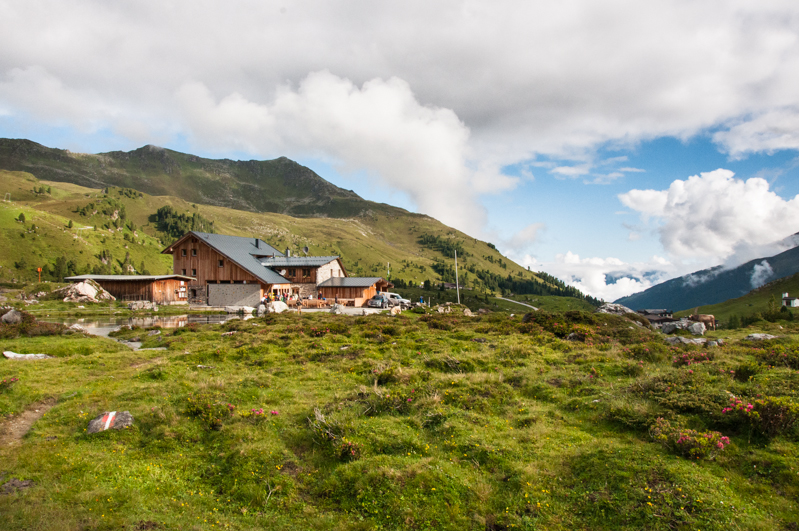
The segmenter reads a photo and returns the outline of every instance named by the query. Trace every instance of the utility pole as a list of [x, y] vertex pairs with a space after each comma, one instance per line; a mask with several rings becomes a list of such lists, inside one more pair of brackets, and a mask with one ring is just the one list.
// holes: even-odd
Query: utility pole
[[459, 305], [460, 303], [459, 290], [458, 271], [457, 256], [457, 252], [455, 249], [454, 253], [455, 257], [455, 263], [456, 283], [457, 301]]
[[388, 280], [390, 277], [390, 262], [387, 262], [387, 276], [386, 280]]

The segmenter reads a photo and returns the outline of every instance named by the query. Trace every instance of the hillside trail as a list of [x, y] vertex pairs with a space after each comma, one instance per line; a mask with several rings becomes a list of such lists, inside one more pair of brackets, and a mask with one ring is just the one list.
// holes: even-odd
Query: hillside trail
[[534, 310], [538, 310], [538, 308], [528, 304], [513, 300], [501, 297], [497, 297], [498, 299], [524, 306], [525, 306]]
[[0, 425], [0, 448], [16, 444], [26, 435], [36, 421], [37, 421], [56, 404], [56, 400], [51, 398], [31, 405], [25, 411]]

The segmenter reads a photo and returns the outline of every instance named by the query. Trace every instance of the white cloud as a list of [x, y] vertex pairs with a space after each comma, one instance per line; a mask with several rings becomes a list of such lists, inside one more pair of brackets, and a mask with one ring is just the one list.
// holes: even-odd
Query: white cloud
[[759, 247], [799, 231], [799, 196], [785, 200], [769, 189], [768, 182], [760, 178], [751, 178], [746, 181], [734, 178], [734, 174], [729, 170], [720, 169], [681, 180], [674, 180], [667, 190], [632, 190], [619, 196], [622, 203], [629, 208], [638, 212], [645, 221], [653, 218], [661, 224], [657, 227], [662, 245], [670, 254], [680, 257], [711, 257], [722, 261], [741, 252], [742, 247], [753, 246]]
[[755, 289], [765, 284], [773, 276], [774, 272], [770, 264], [765, 259], [760, 263], [754, 265], [751, 276], [750, 282], [753, 289]]
[[570, 252], [558, 254], [553, 262], [540, 262], [529, 254], [522, 259], [522, 265], [529, 266], [534, 270], [542, 270], [559, 278], [568, 284], [592, 296], [609, 301], [644, 290], [677, 274], [680, 268], [660, 256], [654, 256], [646, 262], [634, 263], [627, 263], [617, 258], [611, 257], [602, 258], [598, 257], [581, 258], [578, 254]]
[[525, 227], [512, 236], [508, 244], [510, 248], [518, 251], [529, 247], [537, 241], [539, 232], [545, 229], [545, 223], [534, 223]]
[[184, 84], [175, 95], [193, 140], [212, 150], [243, 150], [249, 152], [279, 151], [290, 156], [308, 154], [328, 159], [343, 173], [367, 172], [387, 185], [407, 193], [423, 212], [433, 215], [445, 223], [478, 234], [485, 222], [485, 210], [474, 200], [478, 192], [505, 190], [514, 187], [517, 179], [501, 175], [497, 169], [487, 166], [472, 168], [467, 157], [469, 130], [451, 110], [421, 105], [416, 99], [407, 83], [397, 78], [371, 80], [358, 87], [349, 81], [322, 70], [308, 75], [295, 90], [283, 85], [271, 101], [256, 103], [235, 92], [217, 101], [206, 86], [198, 82]]

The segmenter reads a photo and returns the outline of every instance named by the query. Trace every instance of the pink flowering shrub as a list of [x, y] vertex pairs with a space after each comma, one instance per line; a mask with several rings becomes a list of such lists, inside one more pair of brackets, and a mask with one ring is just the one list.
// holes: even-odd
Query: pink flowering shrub
[[782, 344], [767, 347], [762, 349], [758, 349], [756, 357], [767, 364], [773, 366], [785, 366], [795, 370], [799, 370], [799, 345], [793, 344], [786, 345]]
[[6, 391], [7, 390], [11, 388], [15, 383], [19, 381], [18, 378], [14, 377], [9, 377], [11, 378], [5, 378], [1, 381], [0, 382], [0, 392]]
[[799, 420], [799, 405], [788, 397], [768, 397], [757, 398], [753, 402], [745, 401], [740, 398], [732, 396], [728, 406], [722, 409], [722, 414], [727, 415], [747, 424], [765, 436], [771, 437], [788, 432], [794, 428]]
[[730, 439], [715, 431], [702, 432], [677, 426], [672, 426], [670, 422], [662, 418], [658, 418], [650, 431], [653, 439], [659, 442], [669, 449], [687, 457], [696, 459], [705, 458], [713, 458], [730, 444]]
[[203, 392], [189, 395], [185, 412], [189, 416], [201, 419], [210, 429], [217, 430], [221, 429], [223, 422], [233, 416], [235, 409], [234, 405], [223, 400], [224, 396], [220, 394], [211, 392]]
[[703, 352], [685, 352], [676, 355], [672, 358], [672, 362], [676, 367], [693, 365], [708, 362], [713, 360], [715, 356], [711, 353]]

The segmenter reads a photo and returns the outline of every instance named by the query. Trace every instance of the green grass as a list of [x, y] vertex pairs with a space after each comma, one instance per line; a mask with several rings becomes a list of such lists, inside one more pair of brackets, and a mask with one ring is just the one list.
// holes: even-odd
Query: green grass
[[[699, 308], [700, 313], [714, 315], [716, 319], [726, 322], [733, 313], [739, 317], [749, 316], [758, 313], [763, 314], [769, 310], [769, 301], [773, 298], [779, 310], [782, 299], [782, 294], [787, 292], [792, 296], [799, 296], [799, 273], [791, 276], [771, 282], [752, 291], [741, 297], [729, 300], [713, 305], [703, 306]], [[686, 316], [692, 314], [694, 309], [676, 313], [675, 316]], [[796, 309], [792, 309], [796, 316]]]
[[[111, 341], [73, 336], [0, 340], [0, 349], [54, 352], [57, 359], [28, 363], [0, 360], [0, 379], [15, 376], [20, 381], [0, 393], [0, 414], [7, 416], [49, 397], [57, 403], [18, 445], [0, 448], [0, 475], [35, 481], [25, 493], [0, 496], [0, 511], [5, 529], [133, 529], [154, 523], [163, 529], [748, 529], [789, 529], [797, 525], [799, 439], [795, 428], [770, 439], [739, 419], [720, 414], [730, 392], [753, 401], [758, 394], [798, 400], [799, 367], [763, 362], [768, 351], [799, 352], [799, 327], [782, 322], [787, 337], [760, 347], [738, 339], [745, 331], [709, 336], [729, 338], [726, 346], [708, 351], [668, 347], [659, 336], [620, 317], [581, 313], [537, 314], [531, 323], [500, 312], [469, 319], [456, 311], [452, 314], [350, 317], [325, 314], [283, 315], [221, 325], [189, 326], [150, 336], [142, 330], [121, 331], [119, 337], [143, 336], [146, 346], [168, 349], [132, 352]], [[696, 430], [718, 430], [733, 442], [713, 459], [689, 459], [652, 440], [649, 429], [658, 416]], [[129, 410], [136, 419], [134, 428], [88, 436], [83, 432], [90, 419], [107, 410]], [[673, 356], [713, 353], [713, 360], [688, 367], [672, 363]], [[728, 371], [753, 366], [751, 378], [738, 378]], [[584, 341], [563, 341], [570, 331], [580, 334]]]

